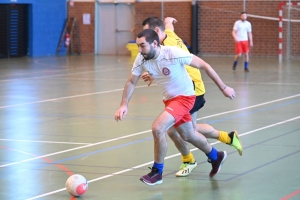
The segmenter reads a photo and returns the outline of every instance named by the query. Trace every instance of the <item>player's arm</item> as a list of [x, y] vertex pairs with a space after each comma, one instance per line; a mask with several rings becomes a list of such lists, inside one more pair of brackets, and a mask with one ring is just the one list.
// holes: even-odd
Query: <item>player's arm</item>
[[178, 21], [176, 19], [171, 17], [168, 17], [164, 19], [165, 29], [172, 29], [170, 30], [174, 31], [174, 26], [172, 25]]
[[208, 76], [212, 79], [226, 97], [228, 97], [232, 99], [234, 99], [235, 95], [235, 93], [234, 89], [227, 86], [225, 84], [221, 79], [217, 73], [215, 71], [210, 65], [200, 58], [194, 55], [190, 64], [190, 66], [200, 69], [205, 71]]
[[238, 41], [236, 34], [237, 27], [237, 23], [236, 21], [233, 27], [232, 34], [232, 36], [235, 42], [239, 42]]
[[250, 44], [250, 48], [251, 46], [252, 48], [253, 44], [252, 32], [248, 32], [248, 36]]
[[236, 30], [234, 28], [232, 31], [232, 35], [235, 42], [238, 42], [236, 35]]
[[121, 105], [120, 103], [120, 108], [116, 111], [115, 115], [115, 119], [116, 121], [121, 120], [124, 118], [128, 111], [128, 104], [132, 96], [136, 85], [140, 77], [141, 76], [136, 76], [132, 74], [131, 74], [129, 78], [125, 84], [122, 96]]

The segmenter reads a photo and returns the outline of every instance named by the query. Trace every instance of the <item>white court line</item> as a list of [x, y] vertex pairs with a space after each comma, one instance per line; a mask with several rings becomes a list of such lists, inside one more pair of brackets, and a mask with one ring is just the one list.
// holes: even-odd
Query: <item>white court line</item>
[[[19, 80], [33, 79], [46, 78], [50, 78], [60, 76], [64, 76], [68, 75], [69, 76], [81, 74], [92, 73], [98, 72], [113, 71], [117, 70], [124, 69], [123, 67], [119, 68], [111, 68], [95, 70], [85, 71], [78, 72], [72, 73], [68, 73], [68, 70], [64, 69], [53, 70], [49, 70], [45, 69], [41, 71], [32, 71], [30, 72], [31, 76], [33, 73], [33, 77], [21, 78], [17, 78], [18, 76], [26, 76], [29, 74], [27, 73], [22, 73], [14, 74], [14, 77], [17, 77], [8, 79], [0, 80], [0, 82], [12, 81]], [[42, 74], [46, 72], [46, 71], [53, 74], [52, 75], [45, 75], [39, 76], [39, 74]], [[8, 76], [9, 75], [0, 75], [0, 78]], [[116, 65], [104, 65], [105, 67], [114, 66]], [[55, 73], [62, 73], [60, 74], [54, 74]], [[35, 75], [36, 73], [36, 76], [34, 76]], [[10, 75], [9, 77], [11, 77]]]
[[[99, 94], [111, 93], [112, 92], [123, 91], [124, 88], [120, 89], [119, 89], [104, 91], [100, 92], [90, 93], [79, 95], [70, 96], [57, 98], [44, 100], [32, 102], [25, 103], [19, 104], [10, 105], [6, 106], [0, 106], [0, 109], [15, 107], [20, 106], [34, 104], [49, 102], [62, 100], [66, 99], [75, 98], [81, 97], [94, 95]], [[149, 87], [146, 85], [142, 86], [136, 86], [136, 88], [138, 88]]]
[[27, 142], [40, 143], [44, 143], [59, 144], [63, 144], [78, 145], [84, 145], [93, 144], [91, 143], [84, 143], [68, 142], [64, 142], [48, 141], [41, 141], [27, 140], [23, 140], [7, 139], [0, 139], [0, 141], [18, 142]]
[[[67, 97], [63, 97], [54, 99], [42, 100], [43, 101], [30, 102], [22, 104], [18, 104], [5, 106], [0, 107], [0, 109], [13, 107], [26, 105], [33, 104], [44, 103], [46, 102], [57, 101], [65, 99], [75, 98], [80, 97], [93, 95], [98, 94], [111, 93], [109, 92], [122, 91], [123, 89], [124, 88], [120, 89], [105, 91], [101, 92], [84, 94], [80, 95], [76, 95]], [[298, 95], [295, 95], [279, 99], [256, 105], [239, 109], [234, 110], [216, 114], [205, 117], [199, 118], [196, 120], [200, 120], [209, 118], [221, 115], [239, 111], [248, 109], [264, 105], [272, 103], [289, 99], [298, 97], [300, 94], [296, 94]], [[43, 141], [25, 140], [27, 141], [36, 142], [40, 142], [51, 143], [51, 141]], [[0, 139], [0, 140], [13, 141], [18, 141], [16, 140], [4, 139]], [[146, 86], [136, 86], [136, 88], [138, 88], [149, 87], [145, 85]], [[89, 143], [81, 143], [84, 144], [91, 144]], [[76, 144], [81, 144], [79, 143], [73, 143]], [[52, 142], [55, 143], [59, 143], [57, 142]], [[152, 85], [156, 85], [158, 84], [154, 84]], [[66, 144], [68, 143], [67, 141]]]
[[126, 138], [142, 134], [147, 133], [145, 132], [149, 132], [152, 130], [147, 130], [149, 131], [144, 131], [128, 135], [112, 139], [100, 142], [87, 145], [70, 149], [53, 153], [37, 157], [23, 160], [21, 161], [10, 163], [8, 164], [0, 165], [0, 169], [1, 168], [5, 167], [22, 163], [32, 161], [32, 160], [36, 160], [42, 158], [47, 157], [64, 153], [72, 151], [89, 147], [110, 142], [115, 141]]
[[[153, 161], [146, 163], [130, 168], [120, 171], [94, 179], [88, 181], [88, 183], [96, 182], [97, 181], [107, 178], [124, 173], [150, 164], [153, 164]], [[239, 138], [240, 137], [253, 133], [269, 128], [283, 124], [289, 122], [299, 119], [300, 119], [300, 116], [286, 120], [273, 124], [256, 129], [248, 132], [242, 133], [244, 134], [239, 134]], [[39, 198], [60, 192], [65, 190], [67, 189], [64, 188], [57, 190], [40, 195], [26, 199], [27, 200], [31, 200]], [[172, 158], [176, 156], [180, 156], [181, 154], [179, 153], [177, 154], [176, 154], [169, 156], [166, 157], [165, 160]], [[221, 142], [218, 141], [218, 142], [211, 143], [211, 145], [214, 145]], [[193, 148], [195, 149], [191, 149], [191, 151], [194, 151], [199, 149], [197, 148]]]
[[296, 94], [298, 95], [295, 95], [279, 99], [271, 101], [266, 102], [264, 103], [258, 104], [251, 106], [247, 107], [234, 110], [230, 111], [225, 111], [227, 112], [220, 113], [213, 115], [212, 115], [205, 117], [199, 118], [196, 120], [204, 119], [217, 116], [230, 113], [244, 110], [252, 108], [261, 106], [273, 103], [280, 101], [286, 100], [288, 99], [295, 98], [300, 96], [300, 94]]
[[[65, 97], [61, 97], [50, 99], [43, 100], [31, 102], [18, 104], [4, 106], [0, 106], [0, 109], [15, 107], [27, 105], [42, 103], [57, 101], [62, 100], [74, 98], [76, 98], [88, 96], [102, 94], [110, 93], [115, 92], [123, 91], [124, 88], [120, 88], [122, 89], [118, 89], [103, 91], [101, 92], [89, 93], [78, 95], [69, 96]], [[143, 85], [141, 86], [137, 86], [134, 88], [141, 88], [150, 87], [147, 85]], [[157, 86], [157, 84], [153, 84], [150, 86]], [[286, 97], [289, 98], [293, 98], [294, 96], [290, 96], [292, 97]], [[300, 95], [299, 93], [298, 96]], [[265, 84], [264, 82], [263, 84]], [[298, 95], [294, 95], [296, 96]]]
[[[128, 135], [112, 139], [100, 142], [87, 145], [70, 149], [53, 153], [33, 158], [27, 159], [21, 161], [0, 165], [0, 169], [1, 168], [22, 163], [27, 162], [38, 159], [51, 156], [60, 154], [85, 148], [114, 141], [115, 141], [126, 138], [131, 137], [149, 132], [151, 132], [151, 130], [147, 130], [145, 131], [144, 131]], [[210, 118], [213, 117], [221, 115], [248, 109], [264, 105], [276, 102], [281, 101], [288, 99], [293, 98], [300, 96], [300, 94], [299, 94], [297, 95], [296, 95], [271, 101], [265, 103], [259, 104], [252, 106], [234, 110], [220, 113], [204, 117], [200, 118], [197, 119], [197, 120]]]
[[[20, 78], [12, 78], [8, 79], [0, 80], [0, 82], [6, 82], [19, 80], [34, 79], [41, 79], [57, 77], [62, 76], [71, 76], [80, 74], [91, 73], [99, 72], [110, 71], [119, 70], [124, 68], [115, 68], [113, 69], [107, 69], [99, 70], [87, 71], [72, 73], [59, 74], [53, 75], [48, 75], [32, 77]], [[44, 72], [39, 72], [42, 73]], [[68, 79], [67, 77], [66, 79]]]
[[[263, 85], [279, 85], [294, 86], [300, 85], [300, 83], [293, 83], [291, 82], [283, 83], [279, 82], [281, 83], [275, 82], [245, 82], [247, 83], [243, 82], [239, 82], [235, 81], [234, 82], [228, 81], [225, 82], [229, 85], [230, 84], [245, 84], [243, 85], [248, 84]], [[209, 81], [205, 81], [206, 84], [216, 84], [212, 81], [208, 80]]]

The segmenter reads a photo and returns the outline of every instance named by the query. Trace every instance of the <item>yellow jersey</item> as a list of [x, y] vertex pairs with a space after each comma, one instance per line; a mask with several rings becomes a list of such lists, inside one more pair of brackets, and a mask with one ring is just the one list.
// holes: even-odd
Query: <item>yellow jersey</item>
[[[186, 65], [185, 66], [185, 67], [192, 80], [194, 83], [196, 96], [203, 95], [205, 92], [205, 88], [202, 78], [200, 70], [190, 66]], [[167, 36], [164, 40], [162, 44], [165, 46], [175, 46], [180, 48], [188, 52], [190, 52], [189, 51], [181, 39], [181, 38], [178, 37], [174, 31], [170, 29], [167, 29], [163, 32], [165, 32]]]

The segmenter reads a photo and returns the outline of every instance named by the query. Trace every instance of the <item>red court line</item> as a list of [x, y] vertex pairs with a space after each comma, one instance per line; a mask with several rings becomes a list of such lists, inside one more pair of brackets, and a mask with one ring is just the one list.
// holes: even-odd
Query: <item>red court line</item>
[[[74, 173], [69, 170], [68, 168], [63, 165], [59, 164], [54, 164], [63, 171], [67, 173], [70, 176], [74, 174]], [[0, 147], [1, 148], [7, 150], [19, 152], [21, 152], [7, 147], [1, 146]], [[53, 163], [53, 161], [47, 158], [40, 158], [49, 163]], [[69, 199], [71, 200], [75, 200], [77, 198], [73, 196]], [[37, 157], [36, 155], [29, 153], [26, 152], [26, 154], [31, 155]]]
[[283, 200], [287, 200], [295, 196], [300, 193], [300, 190], [298, 190], [280, 199]]
[[[69, 176], [73, 175], [73, 172], [72, 172], [67, 168], [64, 166], [60, 164], [55, 164], [58, 168], [62, 169], [62, 171], [66, 172]], [[20, 151], [9, 148], [8, 147], [0, 146], [0, 148], [12, 151], [20, 152]], [[40, 158], [49, 163], [53, 163], [53, 161], [47, 158]], [[37, 157], [36, 155], [29, 153], [26, 152], [26, 154], [31, 155]]]

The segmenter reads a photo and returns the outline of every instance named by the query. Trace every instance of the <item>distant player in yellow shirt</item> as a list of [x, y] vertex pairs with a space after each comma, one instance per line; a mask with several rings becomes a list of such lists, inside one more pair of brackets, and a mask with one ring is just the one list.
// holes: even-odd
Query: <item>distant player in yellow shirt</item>
[[[189, 66], [185, 66], [188, 73], [192, 79], [196, 95], [196, 100], [194, 106], [190, 111], [194, 128], [198, 133], [203, 135], [207, 138], [211, 138], [216, 139], [224, 143], [232, 146], [237, 149], [240, 155], [242, 155], [242, 145], [239, 139], [237, 131], [233, 131], [229, 133], [224, 131], [220, 131], [215, 129], [211, 126], [207, 124], [197, 124], [196, 120], [199, 108], [200, 109], [204, 106], [205, 102], [204, 96], [205, 92], [205, 87], [202, 79], [200, 70]], [[180, 37], [178, 37], [174, 31], [173, 23], [177, 22], [175, 18], [169, 17], [165, 18], [164, 22], [160, 19], [156, 17], [150, 17], [142, 22], [143, 29], [153, 29], [159, 35], [160, 43], [165, 46], [176, 46], [184, 50], [188, 51], [186, 46]], [[182, 160], [183, 164], [180, 166], [180, 170], [176, 174], [176, 176], [186, 176], [190, 174], [193, 169], [198, 165], [193, 155], [190, 151], [187, 142], [184, 141], [176, 131], [173, 127], [168, 130], [168, 134], [182, 155]], [[148, 87], [150, 86], [153, 80], [153, 79], [149, 74], [145, 73], [141, 76], [145, 81], [149, 81]]]

